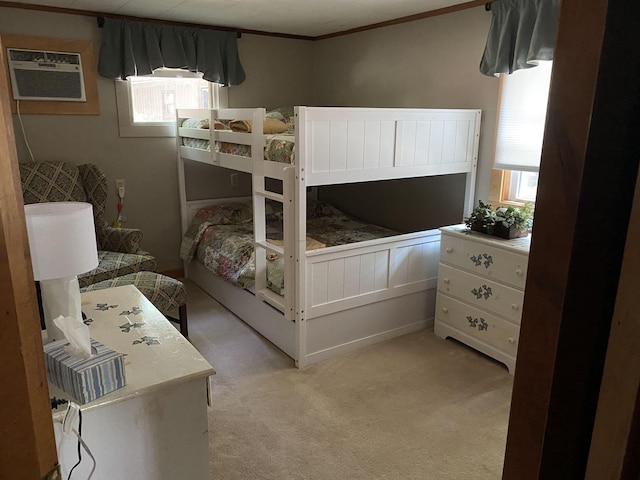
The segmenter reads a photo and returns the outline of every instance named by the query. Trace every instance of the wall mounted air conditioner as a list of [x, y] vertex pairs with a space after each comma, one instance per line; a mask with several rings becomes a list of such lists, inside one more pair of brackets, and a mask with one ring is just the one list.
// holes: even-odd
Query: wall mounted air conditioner
[[8, 48], [7, 55], [14, 100], [63, 101], [72, 101], [81, 102], [86, 101], [83, 73], [80, 53], [42, 51]]

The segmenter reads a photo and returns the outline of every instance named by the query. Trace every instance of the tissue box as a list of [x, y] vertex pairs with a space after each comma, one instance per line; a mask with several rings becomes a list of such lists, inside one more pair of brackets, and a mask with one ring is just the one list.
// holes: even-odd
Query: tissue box
[[124, 354], [117, 352], [95, 340], [91, 338], [91, 343], [93, 354], [91, 358], [83, 360], [72, 357], [64, 351], [69, 342], [63, 339], [44, 345], [46, 367], [49, 381], [60, 388], [77, 402], [83, 404], [94, 400], [125, 385]]

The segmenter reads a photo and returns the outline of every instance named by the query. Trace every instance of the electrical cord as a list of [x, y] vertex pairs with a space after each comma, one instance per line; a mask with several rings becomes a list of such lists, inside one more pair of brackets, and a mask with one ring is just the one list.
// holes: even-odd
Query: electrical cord
[[[71, 480], [72, 475], [74, 471], [82, 461], [82, 450], [83, 448], [91, 459], [93, 463], [91, 470], [87, 476], [87, 480], [91, 479], [95, 471], [97, 464], [96, 460], [94, 456], [86, 443], [82, 438], [81, 431], [82, 433], [82, 413], [78, 406], [70, 401], [68, 410], [64, 420], [62, 421], [63, 427], [63, 432], [71, 432], [77, 436], [78, 441], [77, 448], [78, 460], [68, 473], [67, 480]], [[78, 428], [77, 430], [70, 425], [73, 420], [73, 412], [77, 412], [78, 420]]]
[[[72, 432], [76, 434], [78, 438], [79, 448], [81, 444], [91, 459], [93, 463], [91, 470], [87, 476], [87, 480], [91, 479], [95, 471], [97, 463], [94, 456], [82, 438], [78, 431], [72, 428]], [[68, 480], [70, 479], [71, 473], [75, 467], [79, 464], [80, 461], [73, 467], [69, 474]]]
[[73, 472], [77, 466], [81, 463], [82, 459], [81, 443], [82, 443], [81, 435], [82, 427], [82, 414], [80, 410], [78, 410], [78, 431], [73, 430], [76, 434], [78, 438], [77, 450], [78, 454], [78, 460], [76, 464], [70, 470], [68, 475], [67, 480], [70, 480]]
[[20, 111], [20, 101], [16, 99], [16, 108], [17, 114], [21, 128], [23, 136], [23, 138], [29, 153], [32, 161], [35, 161], [34, 156], [30, 147], [25, 131]]

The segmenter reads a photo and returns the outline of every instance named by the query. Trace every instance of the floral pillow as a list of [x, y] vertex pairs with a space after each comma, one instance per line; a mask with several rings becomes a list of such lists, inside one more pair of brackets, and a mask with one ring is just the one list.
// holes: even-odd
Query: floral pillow
[[213, 225], [221, 225], [242, 223], [252, 218], [252, 208], [250, 203], [240, 202], [231, 202], [229, 203], [217, 204], [202, 208], [196, 214], [194, 218], [203, 222], [208, 222]]
[[180, 250], [180, 255], [183, 260], [188, 261], [192, 260], [196, 252], [198, 244], [204, 233], [207, 228], [212, 225], [221, 225], [238, 224], [252, 220], [252, 208], [250, 203], [236, 202], [212, 205], [198, 210], [188, 229], [183, 237]]
[[293, 107], [281, 107], [273, 109], [266, 113], [266, 117], [280, 120], [286, 124], [288, 132], [294, 132], [295, 128], [295, 116]]
[[[181, 126], [185, 128], [204, 129], [210, 129], [210, 123], [208, 118], [188, 118], [183, 121]], [[221, 130], [230, 129], [224, 123], [216, 120], [214, 122], [214, 130]]]
[[323, 217], [342, 216], [346, 216], [342, 212], [328, 203], [316, 200], [307, 200], [307, 218], [318, 218]]

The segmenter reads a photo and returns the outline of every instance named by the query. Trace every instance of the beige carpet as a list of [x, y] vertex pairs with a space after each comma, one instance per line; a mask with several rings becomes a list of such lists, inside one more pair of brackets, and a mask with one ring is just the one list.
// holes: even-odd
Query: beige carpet
[[501, 475], [513, 378], [502, 365], [454, 341], [436, 338], [431, 329], [420, 331], [298, 370], [290, 359], [191, 283], [187, 281], [190, 340], [218, 371], [213, 378], [213, 405], [209, 410], [212, 480], [298, 479], [321, 480], [344, 479], [431, 479], [436, 480], [499, 479]]

